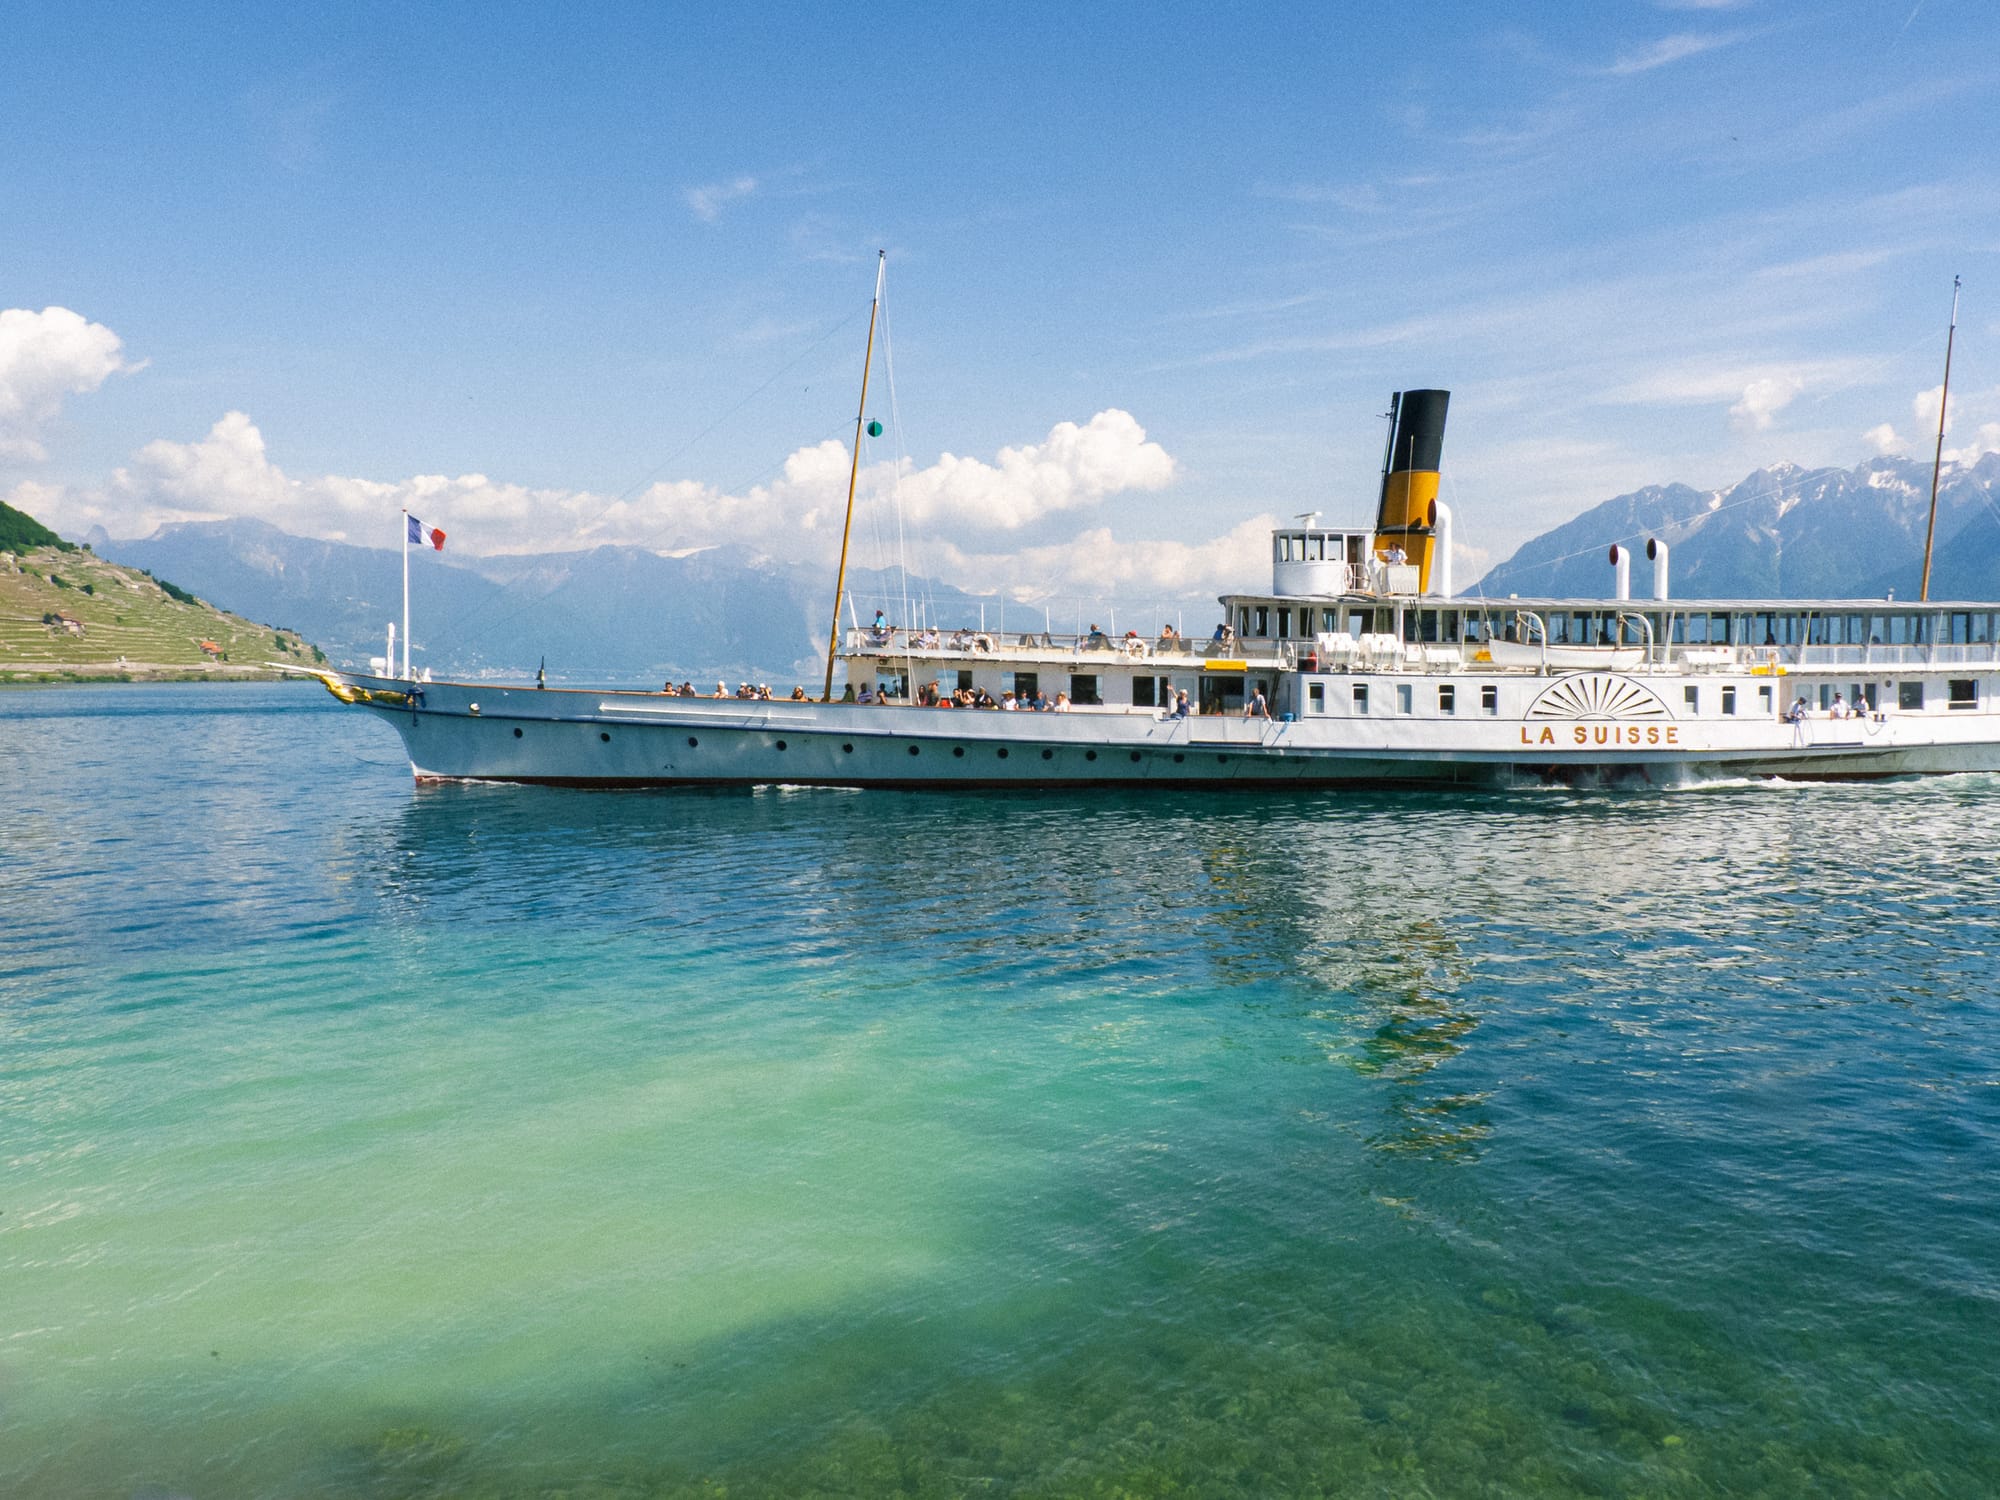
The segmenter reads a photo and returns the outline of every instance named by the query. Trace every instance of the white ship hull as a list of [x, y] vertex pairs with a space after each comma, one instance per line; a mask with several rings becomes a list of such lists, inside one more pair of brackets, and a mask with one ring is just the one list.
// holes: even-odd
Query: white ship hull
[[1168, 718], [1139, 711], [1009, 712], [669, 697], [655, 694], [494, 687], [329, 673], [328, 687], [382, 716], [401, 735], [418, 781], [484, 781], [608, 788], [779, 784], [854, 787], [950, 787], [1115, 785], [1287, 787], [1361, 785], [1503, 784], [1521, 780], [1641, 779], [1660, 782], [1727, 776], [1849, 779], [2000, 770], [2000, 725], [1992, 715], [1884, 715], [1861, 719], [1805, 721], [1516, 717], [1472, 720]]

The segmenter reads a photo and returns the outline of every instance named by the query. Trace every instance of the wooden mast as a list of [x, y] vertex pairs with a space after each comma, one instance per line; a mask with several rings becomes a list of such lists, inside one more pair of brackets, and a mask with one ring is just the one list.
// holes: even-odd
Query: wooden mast
[[1928, 522], [1920, 591], [1920, 602], [1928, 602], [1937, 509], [1937, 499], [1948, 395], [1950, 370], [1961, 279], [1955, 275], [1953, 301], [1940, 403], [1939, 427], [1936, 443]]
[[872, 339], [881, 297], [886, 264], [886, 250], [878, 252], [878, 277], [870, 315], [860, 401], [851, 461], [850, 478], [829, 640], [825, 677], [821, 702], [830, 702], [840, 628], [839, 617], [843, 594], [858, 472], [859, 450], [865, 419], [868, 381], [872, 360]]

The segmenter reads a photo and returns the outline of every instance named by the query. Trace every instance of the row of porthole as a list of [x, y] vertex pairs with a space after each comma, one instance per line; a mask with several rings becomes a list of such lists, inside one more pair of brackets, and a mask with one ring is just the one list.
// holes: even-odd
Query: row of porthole
[[[524, 731], [520, 726], [513, 729], [513, 736], [518, 739], [523, 737]], [[611, 739], [609, 732], [600, 732], [600, 740], [605, 743], [609, 743]], [[691, 738], [689, 742], [691, 746], [695, 743]]]
[[[1132, 763], [1139, 763], [1142, 759], [1142, 753], [1135, 750], [1128, 755]], [[908, 747], [908, 752], [912, 757], [921, 754], [921, 746], [913, 744]], [[996, 751], [998, 759], [1006, 759], [1010, 755], [1007, 747], [1001, 747]], [[1041, 752], [1041, 759], [1053, 760], [1054, 750], [1045, 748]], [[1094, 750], [1086, 750], [1085, 759], [1092, 762], [1097, 761], [1098, 753]], [[774, 747], [781, 752], [789, 749], [786, 740], [777, 740]], [[953, 747], [954, 758], [963, 758], [965, 754], [964, 746]], [[841, 747], [843, 753], [853, 754], [854, 747], [851, 742], [844, 742]], [[699, 742], [697, 737], [691, 736], [687, 740], [688, 748], [698, 748]], [[1185, 761], [1184, 753], [1175, 753], [1172, 757], [1173, 763], [1180, 764]], [[1217, 755], [1217, 764], [1226, 764], [1230, 758], [1226, 755]], [[517, 737], [522, 733], [518, 728], [515, 732]], [[608, 741], [607, 734], [601, 737]]]

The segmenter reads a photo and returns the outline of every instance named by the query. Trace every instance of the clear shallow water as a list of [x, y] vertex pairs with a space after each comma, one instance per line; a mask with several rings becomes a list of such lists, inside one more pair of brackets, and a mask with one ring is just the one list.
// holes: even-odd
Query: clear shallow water
[[412, 787], [392, 733], [305, 688], [127, 687], [0, 693], [0, 1493], [12, 1496], [1093, 1495], [1968, 1495], [2000, 1475], [2000, 1049], [1995, 777], [1871, 787], [1399, 796], [646, 794]]

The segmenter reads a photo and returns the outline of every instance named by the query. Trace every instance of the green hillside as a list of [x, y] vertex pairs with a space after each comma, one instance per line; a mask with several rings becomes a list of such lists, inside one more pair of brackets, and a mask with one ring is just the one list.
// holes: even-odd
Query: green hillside
[[32, 535], [49, 533], [20, 512], [0, 508], [0, 683], [82, 679], [171, 680], [241, 680], [276, 676], [264, 663], [290, 661], [307, 667], [324, 662], [321, 653], [290, 630], [277, 630], [216, 609], [166, 581], [107, 561], [65, 543], [31, 544]]

